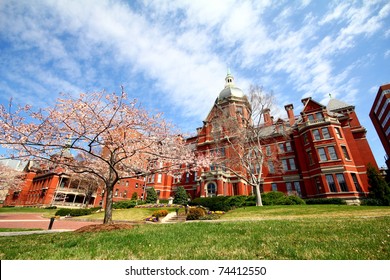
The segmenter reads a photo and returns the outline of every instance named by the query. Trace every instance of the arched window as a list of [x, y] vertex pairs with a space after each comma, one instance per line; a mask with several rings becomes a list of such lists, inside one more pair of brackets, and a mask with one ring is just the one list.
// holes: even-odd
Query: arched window
[[215, 183], [209, 183], [207, 186], [207, 196], [210, 197], [215, 196], [216, 194], [216, 187]]

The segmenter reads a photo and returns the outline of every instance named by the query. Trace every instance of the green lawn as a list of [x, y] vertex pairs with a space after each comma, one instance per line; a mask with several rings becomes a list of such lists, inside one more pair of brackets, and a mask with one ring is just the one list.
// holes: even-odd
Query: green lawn
[[341, 218], [360, 218], [375, 217], [390, 216], [390, 207], [357, 206], [337, 205], [292, 205], [290, 206], [273, 206], [240, 208], [226, 213], [223, 217], [224, 220], [250, 220], [273, 219], [285, 219], [308, 218], [330, 218], [334, 217]]
[[0, 207], [0, 214], [3, 213], [43, 213], [43, 215], [48, 217], [53, 216], [54, 216], [54, 213], [59, 209], [46, 209], [42, 208], [26, 207]]
[[144, 259], [148, 260], [165, 259], [269, 259], [273, 260], [284, 259], [344, 259], [353, 260], [390, 259], [390, 207], [366, 207], [325, 205], [315, 206], [293, 206], [249, 207], [232, 211], [221, 217], [226, 221], [200, 222], [192, 222], [181, 224], [153, 224], [139, 225], [130, 230], [94, 233], [78, 233], [70, 232], [41, 235], [1, 237], [0, 259], [41, 259], [45, 260], [58, 259], [109, 259], [113, 260]]

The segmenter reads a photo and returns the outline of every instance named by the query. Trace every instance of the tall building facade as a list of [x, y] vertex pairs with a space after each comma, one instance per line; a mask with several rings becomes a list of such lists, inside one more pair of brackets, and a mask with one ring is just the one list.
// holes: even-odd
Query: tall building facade
[[379, 137], [384, 148], [386, 153], [385, 158], [387, 167], [390, 169], [390, 103], [390, 84], [386, 84], [379, 87], [377, 94], [370, 112], [370, 117]]

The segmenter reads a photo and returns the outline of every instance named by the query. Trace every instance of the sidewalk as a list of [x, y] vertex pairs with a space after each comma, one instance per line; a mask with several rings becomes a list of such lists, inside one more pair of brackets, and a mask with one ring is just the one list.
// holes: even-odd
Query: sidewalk
[[19, 228], [28, 229], [41, 229], [43, 230], [20, 232], [20, 234], [14, 234], [17, 232], [0, 232], [0, 236], [22, 235], [31, 234], [53, 233], [56, 232], [70, 231], [75, 230], [88, 225], [99, 224], [103, 222], [99, 221], [81, 221], [73, 218], [59, 219], [54, 220], [51, 230], [48, 230], [50, 219], [42, 217], [41, 213], [0, 213], [0, 228], [10, 228], [15, 229]]

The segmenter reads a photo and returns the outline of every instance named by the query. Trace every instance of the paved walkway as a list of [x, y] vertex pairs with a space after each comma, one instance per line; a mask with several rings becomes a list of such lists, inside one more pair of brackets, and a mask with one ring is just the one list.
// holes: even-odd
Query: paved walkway
[[63, 218], [55, 220], [52, 226], [52, 230], [48, 230], [50, 219], [42, 217], [42, 214], [38, 213], [0, 213], [0, 228], [4, 228], [43, 229], [38, 231], [6, 232], [0, 232], [0, 236], [23, 235], [27, 234], [50, 233], [58, 232], [69, 231], [75, 230], [84, 226], [96, 224], [100, 224], [102, 222], [90, 222], [82, 221], [72, 218]]

